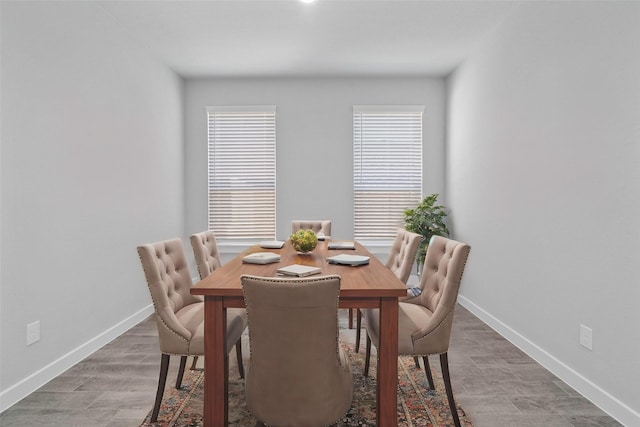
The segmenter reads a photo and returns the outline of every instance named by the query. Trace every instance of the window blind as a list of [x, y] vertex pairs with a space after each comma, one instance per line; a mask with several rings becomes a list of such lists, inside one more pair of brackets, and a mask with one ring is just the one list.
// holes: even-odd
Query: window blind
[[423, 106], [354, 106], [353, 114], [354, 208], [354, 238], [361, 240], [386, 240], [395, 238], [398, 227], [403, 228], [404, 209], [413, 207], [420, 203], [422, 196], [422, 126]]
[[208, 107], [208, 226], [220, 240], [251, 241], [275, 238], [276, 158], [275, 106], [258, 106], [256, 107]]

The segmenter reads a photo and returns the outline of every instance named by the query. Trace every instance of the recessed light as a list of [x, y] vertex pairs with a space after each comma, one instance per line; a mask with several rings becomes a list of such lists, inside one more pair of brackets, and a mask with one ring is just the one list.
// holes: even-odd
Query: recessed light
[[300, 0], [301, 2], [306, 3], [311, 3], [315, 1], [316, 0]]

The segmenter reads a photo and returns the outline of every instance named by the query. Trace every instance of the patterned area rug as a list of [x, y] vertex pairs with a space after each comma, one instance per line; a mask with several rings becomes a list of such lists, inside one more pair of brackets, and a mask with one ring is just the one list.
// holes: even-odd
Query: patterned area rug
[[[432, 369], [437, 391], [429, 390], [424, 371], [415, 367], [412, 357], [400, 357], [398, 364], [399, 378], [398, 401], [398, 426], [403, 427], [422, 427], [453, 426], [443, 382], [439, 370]], [[202, 370], [188, 370], [185, 374], [181, 391], [169, 385], [167, 386], [157, 423], [150, 423], [150, 412], [140, 427], [167, 427], [202, 426], [204, 374]], [[351, 409], [337, 426], [344, 427], [367, 427], [376, 425], [375, 354], [371, 356], [370, 378], [364, 378], [362, 374], [364, 365], [364, 349], [355, 354], [351, 345], [341, 341], [344, 350], [349, 354], [354, 378], [354, 393]], [[244, 382], [239, 377], [235, 364], [229, 375], [229, 426], [254, 427], [257, 423], [246, 408], [244, 397]], [[471, 427], [472, 423], [466, 416], [462, 408], [457, 406], [462, 426]]]

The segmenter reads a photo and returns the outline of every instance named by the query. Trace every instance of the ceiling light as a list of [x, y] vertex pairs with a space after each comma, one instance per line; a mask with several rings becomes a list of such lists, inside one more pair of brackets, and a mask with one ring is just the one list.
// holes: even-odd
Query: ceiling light
[[306, 3], [311, 3], [315, 1], [316, 0], [300, 0], [301, 2]]

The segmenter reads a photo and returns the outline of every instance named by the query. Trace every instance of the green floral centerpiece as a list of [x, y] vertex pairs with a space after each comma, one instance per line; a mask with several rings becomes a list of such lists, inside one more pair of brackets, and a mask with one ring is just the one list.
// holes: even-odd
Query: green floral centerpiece
[[294, 249], [299, 252], [305, 253], [310, 251], [316, 248], [318, 240], [315, 232], [309, 229], [305, 230], [300, 230], [290, 235], [290, 240]]

